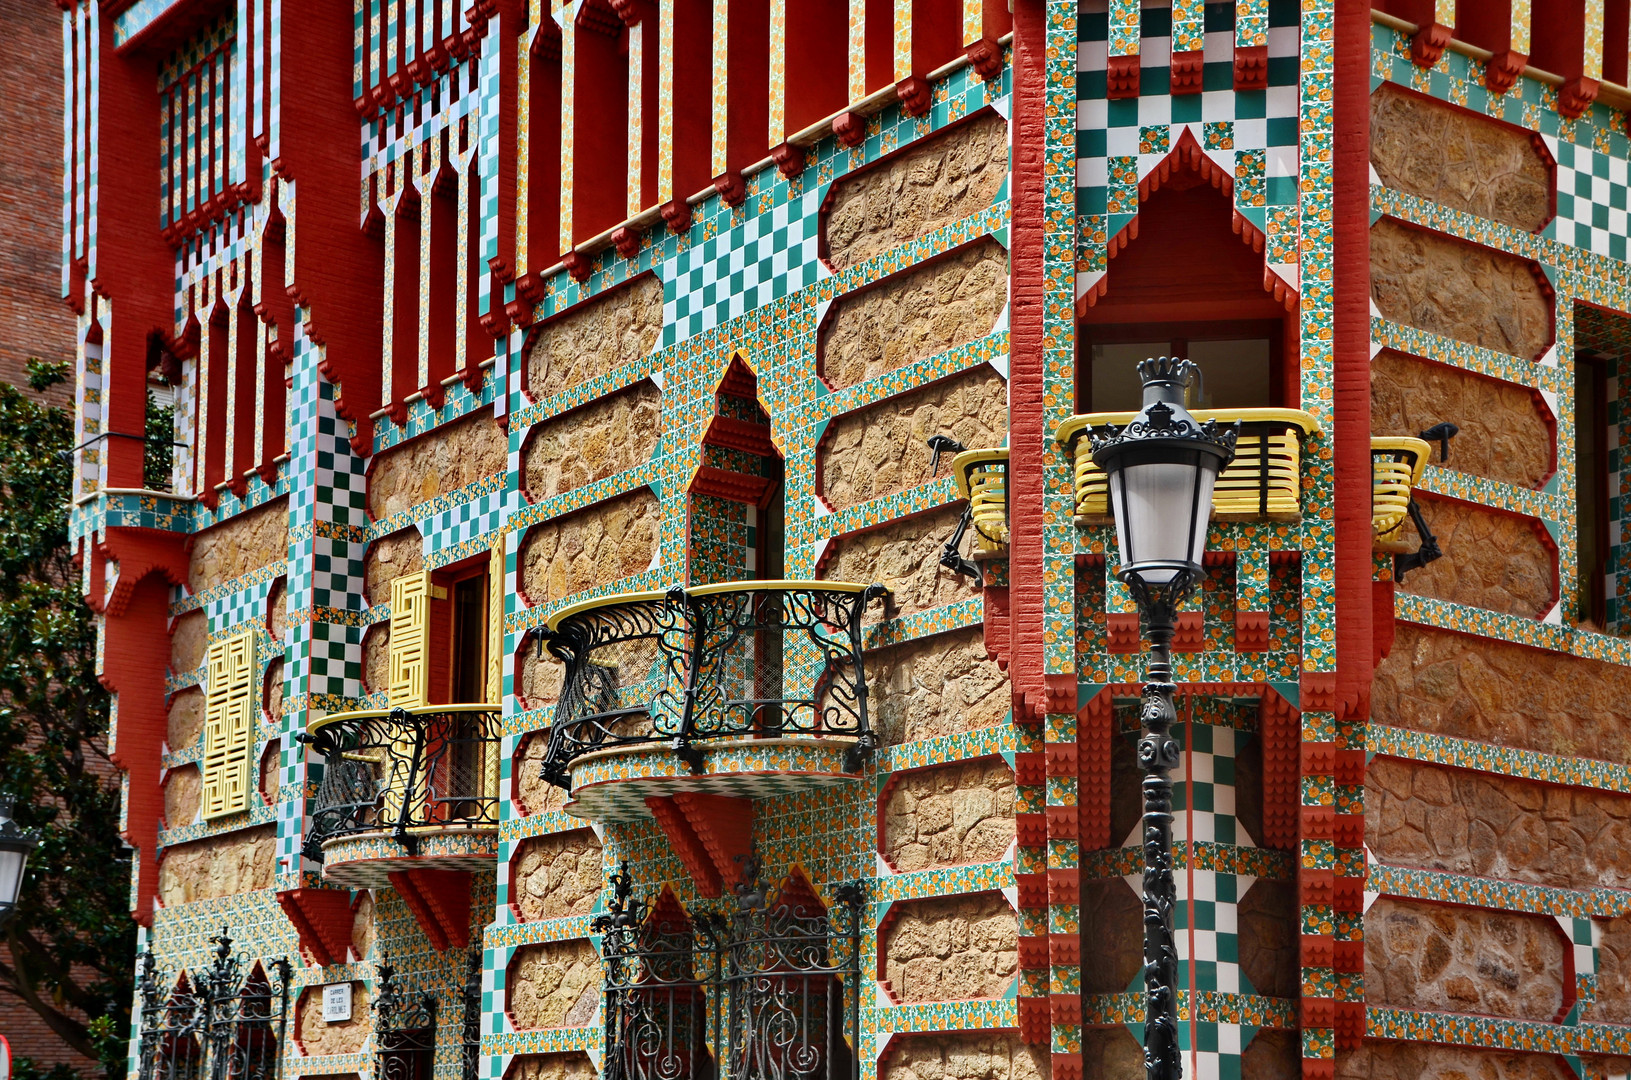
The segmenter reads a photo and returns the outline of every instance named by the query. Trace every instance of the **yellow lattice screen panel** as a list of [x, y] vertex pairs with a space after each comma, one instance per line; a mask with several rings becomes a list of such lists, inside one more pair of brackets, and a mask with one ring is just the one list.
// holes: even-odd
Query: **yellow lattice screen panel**
[[249, 808], [256, 710], [256, 630], [252, 627], [213, 643], [208, 647], [204, 761], [203, 766], [203, 817], [210, 819], [243, 812]]
[[428, 704], [431, 600], [445, 597], [445, 591], [432, 585], [430, 573], [426, 571], [397, 578], [392, 581], [389, 650], [389, 699], [392, 706], [413, 707]]

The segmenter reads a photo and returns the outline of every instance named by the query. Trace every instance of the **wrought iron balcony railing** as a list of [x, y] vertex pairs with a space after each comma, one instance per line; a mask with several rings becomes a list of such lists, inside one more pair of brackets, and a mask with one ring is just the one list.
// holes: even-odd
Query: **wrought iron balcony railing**
[[1413, 489], [1420, 483], [1432, 452], [1430, 444], [1417, 437], [1373, 437], [1371, 443], [1373, 470], [1373, 530], [1375, 546], [1383, 550], [1394, 550], [1403, 546], [1404, 539], [1404, 522], [1409, 513]]
[[321, 860], [326, 842], [355, 835], [384, 833], [395, 837], [412, 855], [417, 849], [417, 837], [428, 831], [452, 829], [497, 829], [500, 708], [489, 704], [456, 704], [337, 713], [318, 719], [299, 738], [324, 755], [324, 767], [310, 813], [312, 823], [303, 848], [309, 857]]
[[[1294, 520], [1300, 516], [1301, 439], [1321, 430], [1313, 415], [1299, 410], [1272, 408], [1242, 409], [1198, 409], [1191, 412], [1198, 421], [1242, 422], [1234, 459], [1219, 476], [1213, 493], [1214, 515], [1223, 520]], [[1104, 518], [1109, 514], [1107, 479], [1091, 457], [1091, 440], [1085, 437], [1091, 429], [1123, 426], [1134, 418], [1135, 412], [1082, 414], [1062, 422], [1055, 436], [1059, 444], [1074, 453], [1076, 516], [1089, 519]]]
[[545, 780], [569, 789], [572, 761], [592, 752], [649, 744], [667, 744], [695, 772], [704, 766], [698, 742], [728, 738], [800, 736], [854, 738], [844, 764], [852, 772], [877, 744], [868, 722], [861, 621], [866, 604], [887, 594], [882, 586], [829, 581], [750, 581], [604, 597], [569, 606], [550, 619], [543, 643], [566, 667], [543, 766]]
[[1007, 473], [1009, 451], [1006, 447], [968, 450], [960, 453], [952, 460], [951, 470], [961, 495], [969, 501], [971, 519], [978, 540], [980, 554], [996, 554], [1008, 545], [1009, 536]]
[[216, 945], [210, 966], [162, 978], [150, 948], [138, 958], [138, 1080], [274, 1080], [279, 1075], [288, 1024], [292, 969], [287, 959], [258, 961], [232, 950], [232, 940], [224, 931], [211, 939]]

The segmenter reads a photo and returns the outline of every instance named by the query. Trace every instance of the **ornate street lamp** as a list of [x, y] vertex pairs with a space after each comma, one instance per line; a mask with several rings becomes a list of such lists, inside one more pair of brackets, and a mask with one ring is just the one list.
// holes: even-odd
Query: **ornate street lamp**
[[0, 926], [9, 921], [14, 916], [25, 874], [28, 857], [39, 842], [33, 834], [20, 828], [12, 818], [13, 798], [8, 795], [0, 795]]
[[1107, 477], [1121, 561], [1118, 577], [1128, 586], [1139, 609], [1150, 644], [1141, 710], [1143, 730], [1137, 753], [1144, 774], [1142, 816], [1144, 963], [1146, 991], [1145, 1056], [1147, 1080], [1180, 1080], [1182, 1069], [1178, 1043], [1177, 964], [1173, 924], [1175, 889], [1172, 868], [1172, 783], [1168, 774], [1179, 762], [1179, 748], [1169, 732], [1175, 716], [1170, 650], [1179, 607], [1205, 577], [1202, 562], [1215, 482], [1220, 471], [1232, 460], [1239, 426], [1220, 430], [1214, 420], [1201, 425], [1182, 406], [1183, 389], [1198, 377], [1199, 370], [1188, 359], [1150, 358], [1137, 365], [1143, 384], [1143, 409], [1125, 427], [1094, 432], [1091, 456]]

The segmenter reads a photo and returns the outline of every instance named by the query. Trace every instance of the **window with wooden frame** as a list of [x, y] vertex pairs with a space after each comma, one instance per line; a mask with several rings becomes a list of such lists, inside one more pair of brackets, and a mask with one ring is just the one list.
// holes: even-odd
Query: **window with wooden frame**
[[1280, 319], [1235, 320], [1087, 325], [1083, 327], [1077, 405], [1081, 412], [1135, 411], [1141, 407], [1141, 385], [1135, 365], [1146, 358], [1163, 355], [1188, 358], [1202, 370], [1202, 384], [1191, 388], [1187, 405], [1191, 408], [1229, 409], [1282, 406], [1298, 397], [1295, 386], [1287, 387], [1285, 321]]
[[212, 819], [244, 812], [249, 808], [257, 707], [256, 632], [253, 626], [211, 643], [207, 652], [207, 675], [203, 777], [203, 818]]
[[407, 575], [393, 581], [390, 645], [390, 698], [392, 705], [472, 704], [497, 702], [500, 688], [503, 600], [503, 554], [501, 543], [490, 551], [442, 569]]

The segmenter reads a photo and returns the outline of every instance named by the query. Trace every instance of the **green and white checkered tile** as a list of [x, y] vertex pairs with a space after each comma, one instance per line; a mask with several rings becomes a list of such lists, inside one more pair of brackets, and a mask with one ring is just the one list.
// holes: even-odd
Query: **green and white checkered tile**
[[1599, 255], [1624, 260], [1628, 258], [1627, 235], [1631, 228], [1631, 219], [1628, 215], [1628, 187], [1631, 183], [1631, 165], [1625, 158], [1612, 156], [1550, 135], [1542, 135], [1557, 162], [1556, 218], [1542, 231], [1545, 235]]
[[264, 619], [267, 613], [266, 606], [267, 598], [275, 578], [268, 578], [213, 600], [205, 605], [206, 617], [210, 631], [225, 629], [253, 619]]
[[667, 346], [713, 328], [803, 288], [828, 274], [818, 258], [820, 191], [810, 191], [773, 209], [768, 216], [755, 215], [678, 254], [661, 269], [665, 295], [663, 345]]
[[442, 512], [431, 515], [417, 524], [424, 539], [424, 555], [429, 556], [444, 549], [482, 537], [500, 528], [509, 514], [520, 507], [522, 500], [520, 492], [499, 490], [466, 502]]

